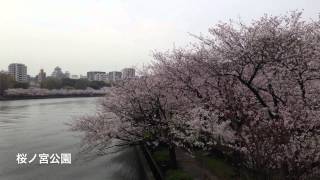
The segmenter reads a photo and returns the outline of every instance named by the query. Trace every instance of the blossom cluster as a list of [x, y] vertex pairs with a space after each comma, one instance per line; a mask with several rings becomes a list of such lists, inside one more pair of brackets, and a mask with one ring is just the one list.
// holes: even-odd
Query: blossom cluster
[[154, 62], [144, 70], [141, 78], [129, 80], [111, 88], [110, 93], [102, 103], [96, 116], [83, 118], [75, 124], [74, 129], [85, 131], [88, 142], [92, 144], [108, 144], [113, 137], [130, 143], [143, 142], [159, 142], [174, 146], [179, 146], [191, 152], [199, 149], [210, 152], [214, 150], [232, 157], [236, 164], [262, 174], [279, 176], [284, 179], [304, 179], [319, 173], [320, 163], [320, 34], [320, 20], [308, 22], [302, 20], [300, 12], [293, 12], [289, 15], [279, 16], [265, 16], [249, 25], [229, 23], [221, 23], [209, 29], [210, 37], [196, 37], [199, 41], [190, 47], [154, 53]]
[[56, 89], [48, 90], [50, 89], [32, 88], [24, 89], [20, 88], [16, 88], [14, 89], [9, 89], [5, 91], [5, 96], [32, 96], [36, 97], [47, 96], [61, 96], [80, 95], [102, 95], [106, 94], [108, 89], [106, 88], [104, 88], [97, 90], [91, 88], [83, 89], [85, 90], [71, 89]]

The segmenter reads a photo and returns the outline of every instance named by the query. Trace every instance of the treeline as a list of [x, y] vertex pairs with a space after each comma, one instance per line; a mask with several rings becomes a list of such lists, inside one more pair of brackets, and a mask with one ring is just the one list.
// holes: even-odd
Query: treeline
[[14, 89], [7, 89], [5, 95], [9, 98], [28, 98], [28, 97], [32, 98], [51, 97], [65, 97], [72, 96], [76, 97], [87, 96], [101, 96], [105, 95], [108, 91], [108, 88], [102, 88], [97, 90], [95, 89], [90, 88], [82, 89], [56, 89], [48, 90], [50, 89], [32, 88], [24, 89], [20, 88], [16, 88]]
[[320, 19], [309, 22], [304, 21], [298, 11], [291, 14], [282, 16], [265, 16], [248, 25], [241, 23], [220, 23], [209, 30], [209, 36], [203, 37], [198, 37], [198, 42], [187, 48], [174, 49], [167, 52], [155, 52], [154, 61], [142, 78], [122, 82], [111, 88], [110, 92], [98, 109], [99, 113], [90, 117], [86, 116], [75, 122], [73, 129], [86, 132], [85, 140], [90, 144], [100, 149], [111, 147], [114, 138], [121, 140], [118, 145], [133, 145], [145, 143], [155, 146], [165, 144], [169, 148], [172, 167], [177, 167], [175, 152], [177, 147], [191, 153], [203, 152], [207, 154], [214, 154], [225, 157], [237, 170], [235, 176], [231, 179], [240, 179], [242, 170], [248, 170], [255, 179], [319, 179], [320, 175], [320, 35]]
[[[101, 81], [89, 81], [86, 79], [68, 79], [70, 78], [59, 79], [51, 77], [46, 78], [46, 79], [39, 83], [40, 84], [40, 88], [45, 89], [53, 90], [54, 89], [71, 89], [84, 90], [88, 88], [92, 88], [92, 89], [96, 90], [100, 89], [104, 87], [108, 87], [112, 86], [108, 83]], [[15, 81], [13, 77], [5, 73], [0, 73], [0, 96], [4, 95], [4, 94], [7, 89], [28, 89], [30, 86], [29, 82], [19, 82]]]
[[102, 81], [89, 81], [86, 79], [70, 79], [68, 78], [60, 79], [49, 77], [40, 83], [40, 87], [46, 89], [85, 89], [89, 87], [95, 89], [100, 89], [104, 87], [110, 87], [110, 84]]
[[25, 89], [29, 88], [29, 83], [24, 83], [15, 81], [13, 77], [9, 75], [4, 73], [0, 73], [0, 96], [4, 94], [5, 90], [9, 89], [10, 88], [20, 88]]

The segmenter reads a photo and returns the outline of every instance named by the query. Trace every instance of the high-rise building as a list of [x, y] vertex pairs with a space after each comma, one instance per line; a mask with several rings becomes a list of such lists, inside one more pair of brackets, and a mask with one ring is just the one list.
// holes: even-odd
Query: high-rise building
[[40, 69], [40, 71], [37, 77], [38, 82], [41, 82], [46, 79], [46, 74], [43, 69]]
[[110, 71], [108, 77], [110, 82], [114, 82], [120, 80], [121, 80], [122, 74], [122, 72], [114, 71], [111, 72]]
[[96, 71], [89, 71], [91, 72], [87, 72], [87, 77], [89, 81], [104, 81], [106, 80], [101, 80], [106, 77], [106, 72]]
[[26, 82], [28, 81], [27, 72], [27, 66], [25, 66], [24, 64], [14, 63], [13, 63], [8, 66], [8, 68], [9, 74], [18, 82]]
[[124, 68], [122, 71], [122, 79], [128, 79], [136, 77], [135, 76], [135, 69], [133, 68]]
[[57, 66], [54, 70], [51, 76], [58, 79], [61, 79], [65, 77], [65, 74], [64, 74], [59, 66]]
[[104, 73], [97, 73], [94, 78], [95, 81], [108, 81], [108, 74]]

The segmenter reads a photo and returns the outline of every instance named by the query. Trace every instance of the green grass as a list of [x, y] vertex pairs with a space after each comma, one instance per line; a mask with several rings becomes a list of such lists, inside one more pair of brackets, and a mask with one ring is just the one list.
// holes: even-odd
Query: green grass
[[231, 180], [235, 179], [242, 180], [252, 180], [256, 179], [248, 170], [244, 169], [236, 169], [237, 167], [232, 166], [227, 160], [213, 156], [204, 155], [200, 153], [196, 153], [196, 158], [203, 163], [205, 167], [221, 180]]
[[202, 162], [204, 162], [208, 169], [211, 171], [218, 177], [225, 180], [234, 179], [234, 178], [236, 174], [233, 167], [226, 162], [224, 161], [226, 160], [211, 157], [203, 156], [199, 158], [201, 158]]
[[193, 179], [190, 175], [185, 172], [181, 170], [169, 170], [168, 172], [167, 170], [166, 176], [166, 180], [191, 180]]
[[170, 156], [168, 148], [164, 147], [160, 147], [162, 148], [158, 148], [152, 155], [154, 159], [160, 166], [160, 167], [164, 167], [165, 176], [165, 180], [192, 180], [193, 178], [186, 172], [180, 169], [171, 169], [169, 165], [168, 165], [170, 161]]
[[161, 149], [157, 151], [156, 150], [153, 154], [153, 158], [155, 159], [155, 161], [162, 163], [170, 161], [170, 158], [168, 149]]
[[[221, 180], [232, 180], [236, 178], [239, 179], [244, 180], [253, 179], [248, 176], [247, 172], [242, 171], [241, 176], [243, 177], [237, 177], [237, 175], [239, 176], [240, 175], [236, 173], [236, 169], [224, 159], [212, 156], [205, 155], [200, 153], [196, 153], [196, 157], [200, 162], [204, 164], [205, 167]], [[185, 172], [180, 169], [175, 170], [170, 168], [167, 164], [171, 161], [170, 160], [169, 152], [167, 148], [160, 148], [156, 150], [158, 151], [153, 152], [153, 157], [156, 162], [162, 167], [165, 168], [162, 170], [166, 171], [166, 180], [188, 180], [193, 178]]]

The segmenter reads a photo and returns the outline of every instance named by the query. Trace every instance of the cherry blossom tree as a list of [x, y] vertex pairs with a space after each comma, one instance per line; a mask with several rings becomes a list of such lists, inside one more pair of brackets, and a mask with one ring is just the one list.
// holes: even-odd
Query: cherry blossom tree
[[22, 97], [27, 96], [32, 97], [51, 96], [63, 96], [82, 95], [104, 95], [107, 93], [108, 89], [109, 88], [101, 88], [100, 90], [96, 90], [91, 88], [88, 88], [84, 90], [70, 89], [52, 89], [52, 90], [37, 88], [29, 88], [27, 89], [15, 88], [13, 89], [7, 89], [4, 94], [5, 96], [14, 97]]
[[232, 95], [235, 95], [239, 110], [234, 111], [241, 116], [228, 117], [240, 122], [237, 146], [241, 148], [251, 161], [249, 165], [265, 172], [279, 169], [289, 179], [298, 178], [319, 166], [319, 157], [320, 153], [319, 138], [320, 117], [319, 110], [320, 99], [318, 95], [320, 91], [319, 87], [320, 77], [320, 25], [319, 21], [309, 23], [301, 20], [301, 13], [293, 12], [290, 16], [270, 17], [266, 16], [248, 26], [241, 24], [237, 28], [229, 24], [222, 24], [210, 30], [213, 38], [203, 39], [217, 54], [220, 60], [221, 68], [217, 71], [217, 75], [235, 79], [237, 84]]
[[[192, 105], [190, 110], [185, 108], [180, 112], [192, 112], [187, 115], [187, 113], [177, 114], [177, 122], [182, 121], [184, 125], [181, 132], [176, 133], [185, 140], [192, 139], [193, 143], [205, 149], [215, 147], [218, 142], [221, 146], [221, 140], [225, 140], [222, 145], [242, 155], [242, 165], [260, 172], [267, 174], [277, 173], [288, 179], [301, 178], [318, 171], [320, 150], [319, 139], [320, 116], [319, 112], [320, 48], [319, 21], [308, 22], [302, 21], [300, 12], [293, 12], [289, 15], [281, 16], [265, 16], [249, 25], [229, 23], [222, 23], [209, 30], [210, 37], [197, 37], [201, 42], [190, 49], [175, 50], [170, 53], [158, 53], [154, 56], [156, 60], [154, 68], [163, 74], [163, 78], [172, 82], [174, 91], [189, 99]], [[192, 134], [196, 135], [190, 138]]]
[[170, 128], [172, 111], [175, 109], [174, 102], [170, 100], [162, 80], [156, 76], [151, 74], [146, 74], [140, 78], [130, 79], [122, 82], [118, 82], [110, 91], [107, 95], [104, 100], [101, 101], [98, 113], [92, 116], [80, 118], [73, 126], [74, 130], [86, 131], [85, 139], [88, 143], [94, 146], [102, 145], [105, 148], [111, 147], [111, 143], [113, 139], [121, 140], [115, 146], [137, 145], [143, 142], [149, 142], [153, 144], [165, 144], [169, 146], [170, 154], [172, 162], [172, 166], [176, 168], [175, 146]]
[[264, 16], [248, 25], [241, 23], [220, 23], [209, 30], [209, 36], [195, 36], [199, 41], [191, 46], [166, 52], [155, 52], [153, 62], [145, 75], [141, 78], [125, 81], [112, 88], [110, 93], [101, 104], [99, 111], [95, 116], [85, 117], [75, 123], [74, 129], [86, 131], [86, 140], [92, 144], [98, 144], [109, 145], [112, 139], [118, 139], [129, 144], [136, 144], [142, 142], [161, 142], [167, 144], [174, 151], [174, 147], [180, 147], [191, 151], [200, 149], [206, 151], [217, 150], [226, 155], [231, 156], [238, 165], [252, 170], [258, 174], [268, 178], [276, 176], [284, 179], [306, 179], [312, 176], [319, 175], [320, 158], [320, 21], [304, 21], [301, 17], [302, 13], [296, 11], [282, 16]]

